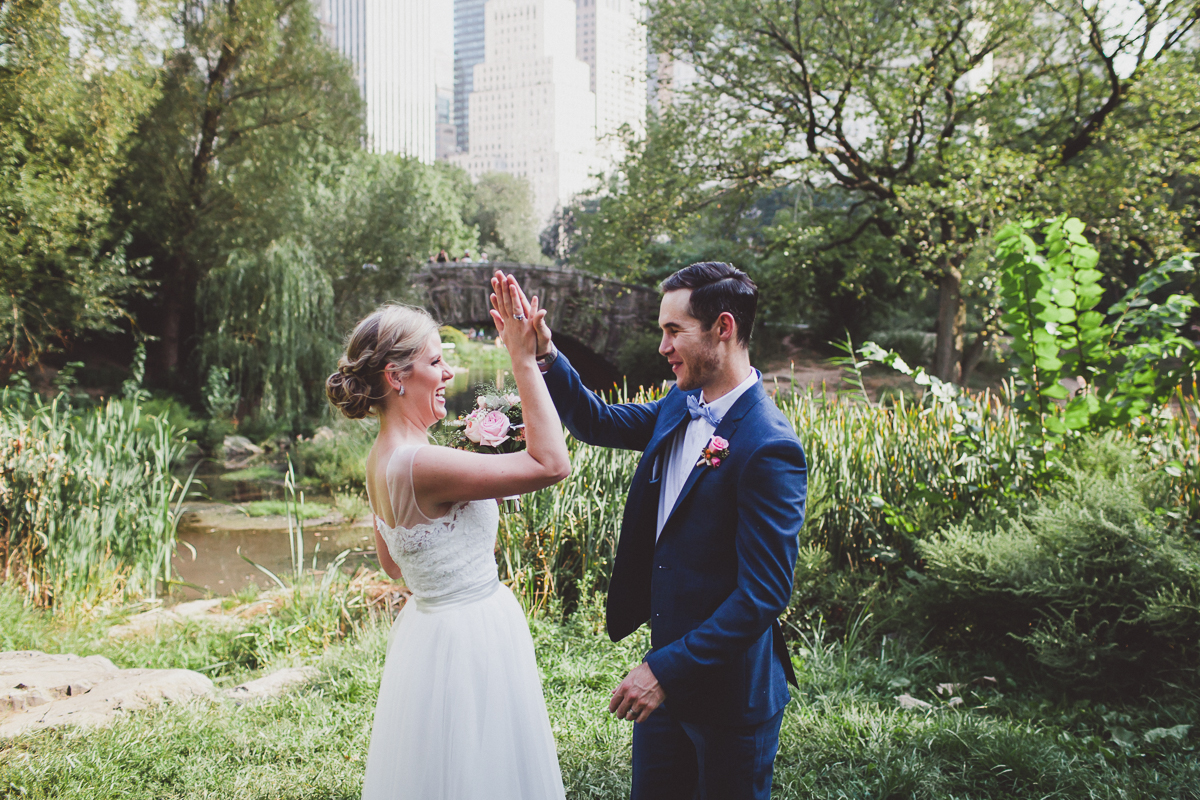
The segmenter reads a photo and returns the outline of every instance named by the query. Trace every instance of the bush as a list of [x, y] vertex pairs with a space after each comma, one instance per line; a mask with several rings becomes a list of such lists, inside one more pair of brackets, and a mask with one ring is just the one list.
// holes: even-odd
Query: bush
[[1065, 466], [1066, 479], [1027, 511], [1010, 516], [970, 517], [918, 545], [927, 567], [917, 592], [928, 620], [946, 635], [1000, 646], [1013, 643], [1053, 676], [1078, 686], [1133, 683], [1176, 670], [1193, 670], [1200, 662], [1200, 546], [1187, 535], [1172, 530], [1160, 509], [1164, 482], [1145, 465], [1133, 459], [1112, 438], [1087, 447]]
[[335, 424], [332, 436], [298, 442], [297, 451], [306, 478], [315, 478], [323, 486], [331, 490], [359, 492], [365, 491], [365, 462], [374, 441], [374, 429], [368, 424], [340, 421]]

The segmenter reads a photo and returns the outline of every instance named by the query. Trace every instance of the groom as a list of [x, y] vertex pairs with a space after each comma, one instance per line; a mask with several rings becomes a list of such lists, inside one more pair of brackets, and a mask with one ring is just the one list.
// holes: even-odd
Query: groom
[[[783, 711], [794, 674], [777, 618], [789, 604], [805, 503], [807, 475], [804, 454], [795, 433], [763, 389], [760, 374], [750, 364], [748, 347], [758, 301], [757, 288], [747, 275], [728, 264], [709, 262], [690, 265], [663, 281], [659, 321], [663, 337], [658, 351], [667, 358], [678, 382], [664, 397], [651, 403], [608, 405], [581, 383], [578, 373], [553, 345], [551, 331], [543, 323], [539, 331], [538, 360], [560, 416], [575, 437], [590, 444], [643, 451], [629, 491], [607, 602], [607, 630], [615, 642], [650, 622], [651, 650], [614, 691], [609, 711], [634, 722], [632, 800], [738, 800], [768, 800]], [[494, 287], [512, 278], [498, 272]], [[526, 312], [537, 313], [537, 297]]]

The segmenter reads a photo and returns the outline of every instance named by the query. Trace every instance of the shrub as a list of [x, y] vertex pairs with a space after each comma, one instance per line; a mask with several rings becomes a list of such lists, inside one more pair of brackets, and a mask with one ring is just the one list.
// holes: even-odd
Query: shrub
[[1135, 682], [1172, 670], [1196, 668], [1200, 634], [1200, 546], [1187, 535], [1171, 530], [1164, 515], [1154, 510], [1162, 500], [1164, 482], [1145, 465], [1124, 453], [1112, 438], [1082, 450], [1065, 469], [1065, 480], [1021, 514], [974, 517], [950, 526], [918, 546], [927, 566], [917, 592], [929, 622], [950, 636], [998, 645], [1012, 642], [1055, 677], [1080, 686]]

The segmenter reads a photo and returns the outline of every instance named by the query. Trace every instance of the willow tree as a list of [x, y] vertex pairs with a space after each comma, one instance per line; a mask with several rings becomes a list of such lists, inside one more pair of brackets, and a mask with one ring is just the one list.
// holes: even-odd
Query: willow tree
[[[1003, 220], [1017, 213], [1044, 213], [1063, 196], [1054, 187], [1104, 146], [1119, 150], [1121, 143], [1106, 140], [1128, 102], [1179, 52], [1194, 47], [1193, 32], [1200, 8], [1193, 0], [1142, 0], [1124, 5], [1086, 0], [982, 0], [957, 3], [922, 0], [654, 0], [649, 23], [654, 48], [692, 63], [699, 76], [689, 104], [677, 113], [688, 117], [688, 149], [697, 156], [682, 167], [696, 174], [691, 191], [800, 182], [819, 190], [836, 187], [848, 194], [840, 215], [818, 238], [805, 231], [810, 251], [852, 250], [868, 238], [873, 249], [890, 249], [917, 275], [937, 288], [938, 304], [935, 373], [944, 380], [960, 379], [986, 343], [988, 328], [967, 345], [963, 269], [980, 244]], [[1164, 115], [1146, 136], [1162, 144], [1195, 132], [1194, 119]], [[1177, 65], [1181, 81], [1195, 83], [1194, 69]]]
[[200, 284], [198, 297], [202, 331], [198, 354], [203, 375], [213, 368], [229, 370], [232, 387], [241, 398], [240, 415], [259, 414], [289, 425], [320, 409], [324, 399], [323, 383], [335, 363], [337, 341], [334, 324], [333, 292], [329, 276], [318, 266], [309, 248], [289, 240], [280, 240], [259, 251], [234, 250], [225, 264], [209, 272]]
[[126, 261], [119, 228], [114, 228], [108, 193], [123, 164], [131, 133], [154, 98], [147, 49], [108, 1], [96, 0], [68, 3], [57, 0], [9, 0], [0, 3], [0, 365], [16, 366], [89, 331], [110, 329], [128, 313], [129, 299], [143, 287], [135, 268]]

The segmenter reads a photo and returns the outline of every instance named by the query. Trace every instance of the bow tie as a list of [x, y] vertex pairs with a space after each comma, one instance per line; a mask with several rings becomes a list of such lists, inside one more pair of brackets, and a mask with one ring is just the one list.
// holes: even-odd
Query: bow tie
[[692, 419], [704, 418], [707, 421], [715, 428], [719, 426], [722, 418], [714, 413], [710, 406], [701, 404], [697, 397], [693, 395], [687, 395], [687, 403], [688, 411]]

